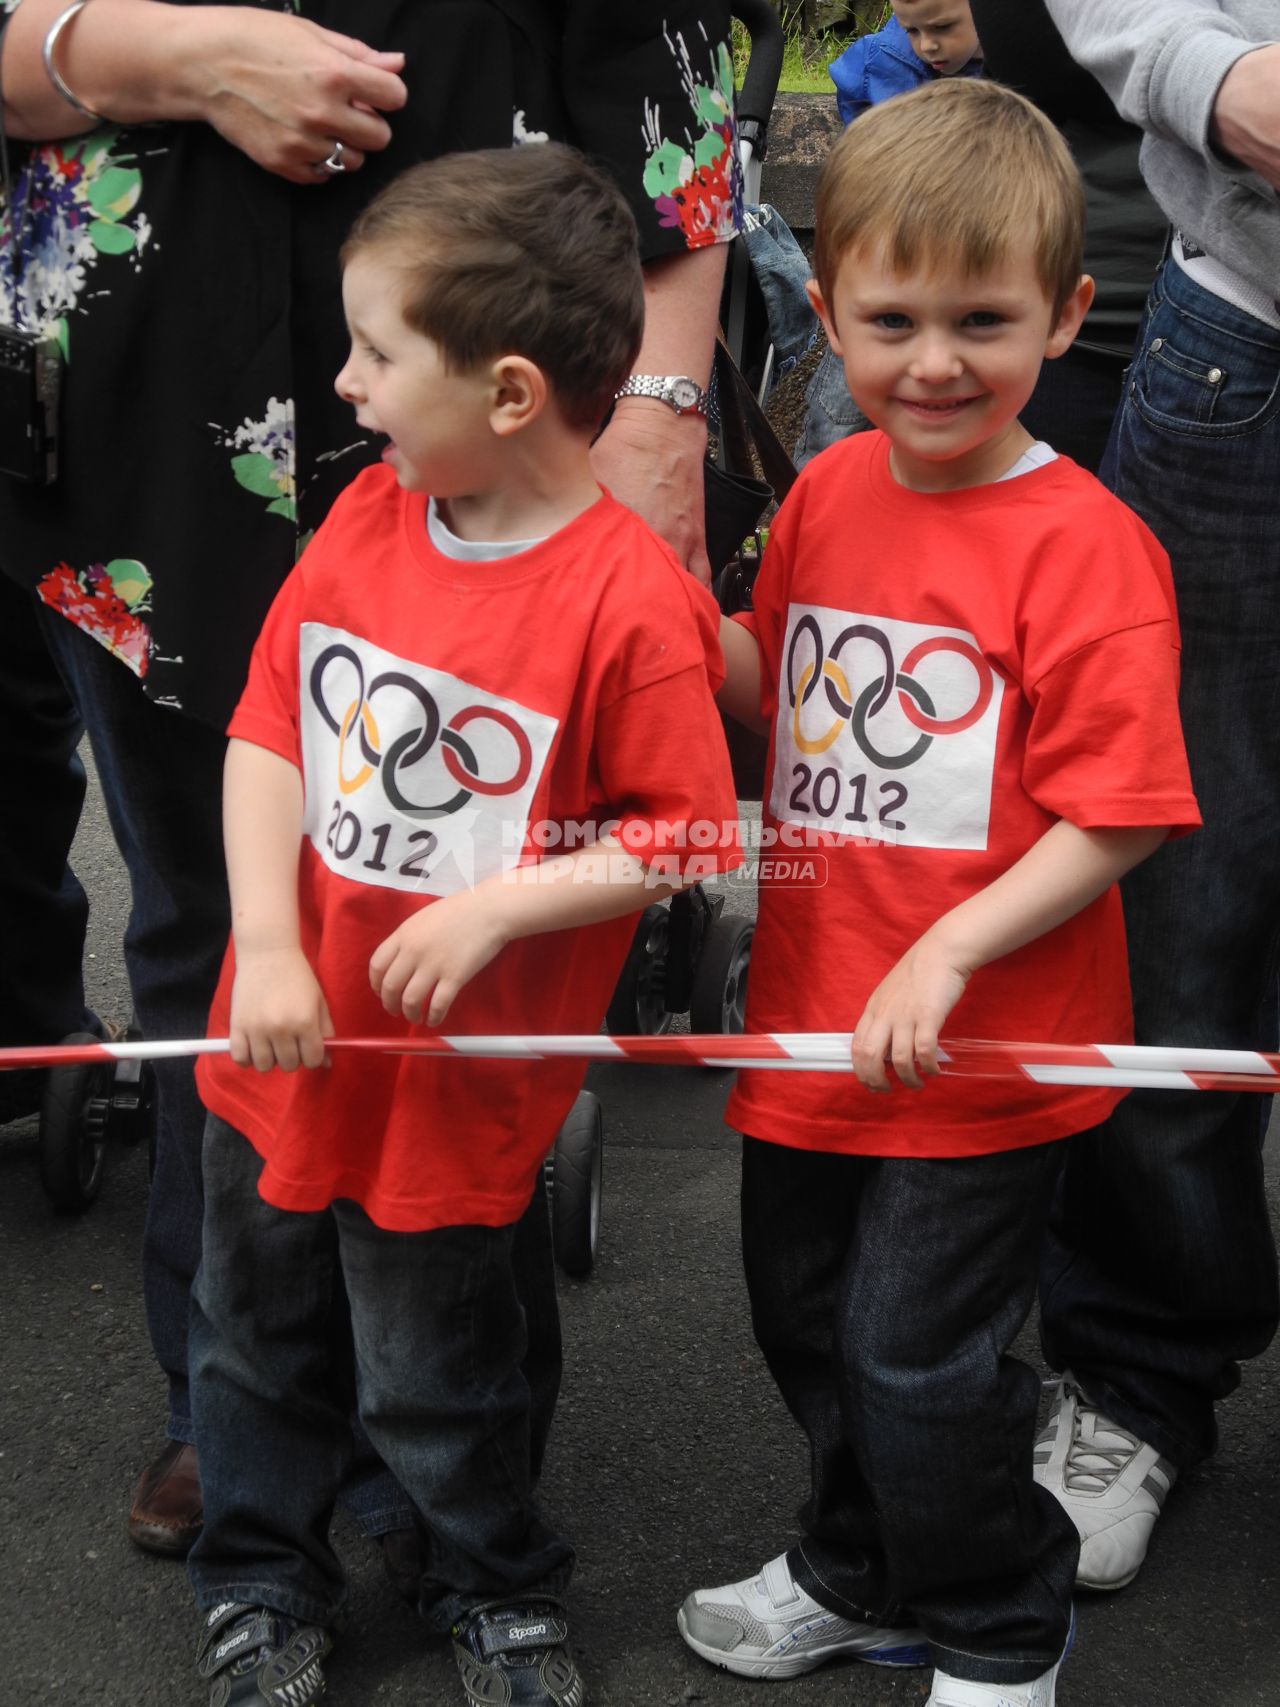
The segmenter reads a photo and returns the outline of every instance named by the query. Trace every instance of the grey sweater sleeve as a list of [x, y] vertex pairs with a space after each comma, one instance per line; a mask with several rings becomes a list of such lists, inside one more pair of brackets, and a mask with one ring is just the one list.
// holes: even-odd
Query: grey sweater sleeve
[[1237, 58], [1280, 37], [1280, 8], [1271, 0], [1046, 0], [1047, 7], [1075, 59], [1099, 79], [1122, 115], [1152, 135], [1182, 144], [1212, 161], [1220, 169], [1227, 165], [1210, 149], [1209, 126], [1218, 89]]
[[1144, 129], [1141, 167], [1149, 188], [1171, 224], [1270, 299], [1276, 298], [1280, 272], [1280, 196], [1259, 174], [1215, 150], [1209, 137], [1213, 110], [1223, 79], [1244, 54], [1280, 41], [1280, 0], [1046, 0], [1047, 8], [1074, 58], [1098, 79], [1124, 117]]

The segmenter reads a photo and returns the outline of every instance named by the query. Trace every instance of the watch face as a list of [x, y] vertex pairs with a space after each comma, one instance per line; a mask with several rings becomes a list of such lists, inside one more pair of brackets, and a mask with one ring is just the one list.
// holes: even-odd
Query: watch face
[[678, 407], [683, 410], [697, 409], [700, 401], [700, 389], [692, 379], [682, 376], [674, 379], [670, 386], [670, 395]]

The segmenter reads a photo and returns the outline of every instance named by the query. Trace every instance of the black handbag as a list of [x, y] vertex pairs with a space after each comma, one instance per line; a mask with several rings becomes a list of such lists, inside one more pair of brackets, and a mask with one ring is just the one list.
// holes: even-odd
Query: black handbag
[[[717, 341], [713, 371], [711, 425], [719, 443], [718, 457], [707, 456], [705, 474], [707, 548], [713, 576], [713, 590], [725, 615], [751, 609], [751, 591], [762, 553], [758, 527], [770, 505], [786, 496], [798, 473], [724, 342]], [[724, 725], [738, 799], [761, 799], [768, 738], [726, 717]], [[754, 473], [757, 459], [765, 479]]]
[[[749, 607], [749, 582], [758, 559], [758, 542], [746, 565], [743, 561], [744, 545], [753, 538], [766, 511], [787, 494], [798, 473], [722, 338], [716, 344], [712, 378], [710, 427], [718, 442], [718, 455], [707, 457], [704, 467], [707, 552], [715, 589], [726, 614]], [[763, 477], [756, 474], [757, 461]]]

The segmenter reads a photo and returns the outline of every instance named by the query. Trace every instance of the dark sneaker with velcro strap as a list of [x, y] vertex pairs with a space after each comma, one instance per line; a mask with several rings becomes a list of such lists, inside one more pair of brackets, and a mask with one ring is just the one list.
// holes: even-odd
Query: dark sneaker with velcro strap
[[454, 1652], [468, 1703], [473, 1707], [586, 1707], [585, 1685], [567, 1648], [568, 1632], [562, 1609], [555, 1601], [538, 1601], [518, 1604], [489, 1602], [471, 1610], [453, 1627]]
[[328, 1631], [319, 1625], [308, 1625], [265, 1607], [225, 1601], [206, 1614], [197, 1654], [197, 1673], [210, 1684], [209, 1707], [312, 1707], [324, 1694], [325, 1684], [321, 1663], [333, 1645]]

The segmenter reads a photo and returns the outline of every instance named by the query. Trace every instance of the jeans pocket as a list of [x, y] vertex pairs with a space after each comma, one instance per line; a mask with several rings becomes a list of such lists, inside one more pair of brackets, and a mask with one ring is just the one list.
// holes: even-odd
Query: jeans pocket
[[854, 402], [848, 390], [842, 361], [827, 347], [811, 377], [805, 395], [806, 411], [801, 431], [793, 453], [793, 459], [798, 469], [819, 452], [857, 431], [865, 431], [872, 425]]
[[849, 392], [842, 361], [830, 348], [824, 352], [808, 388], [807, 401], [812, 411], [842, 435], [866, 425], [866, 418], [854, 402]]
[[1136, 354], [1128, 376], [1128, 395], [1137, 411], [1154, 426], [1194, 436], [1225, 437], [1250, 433], [1268, 426], [1280, 408], [1280, 352], [1184, 312], [1167, 299], [1159, 303], [1150, 318], [1144, 343]]

